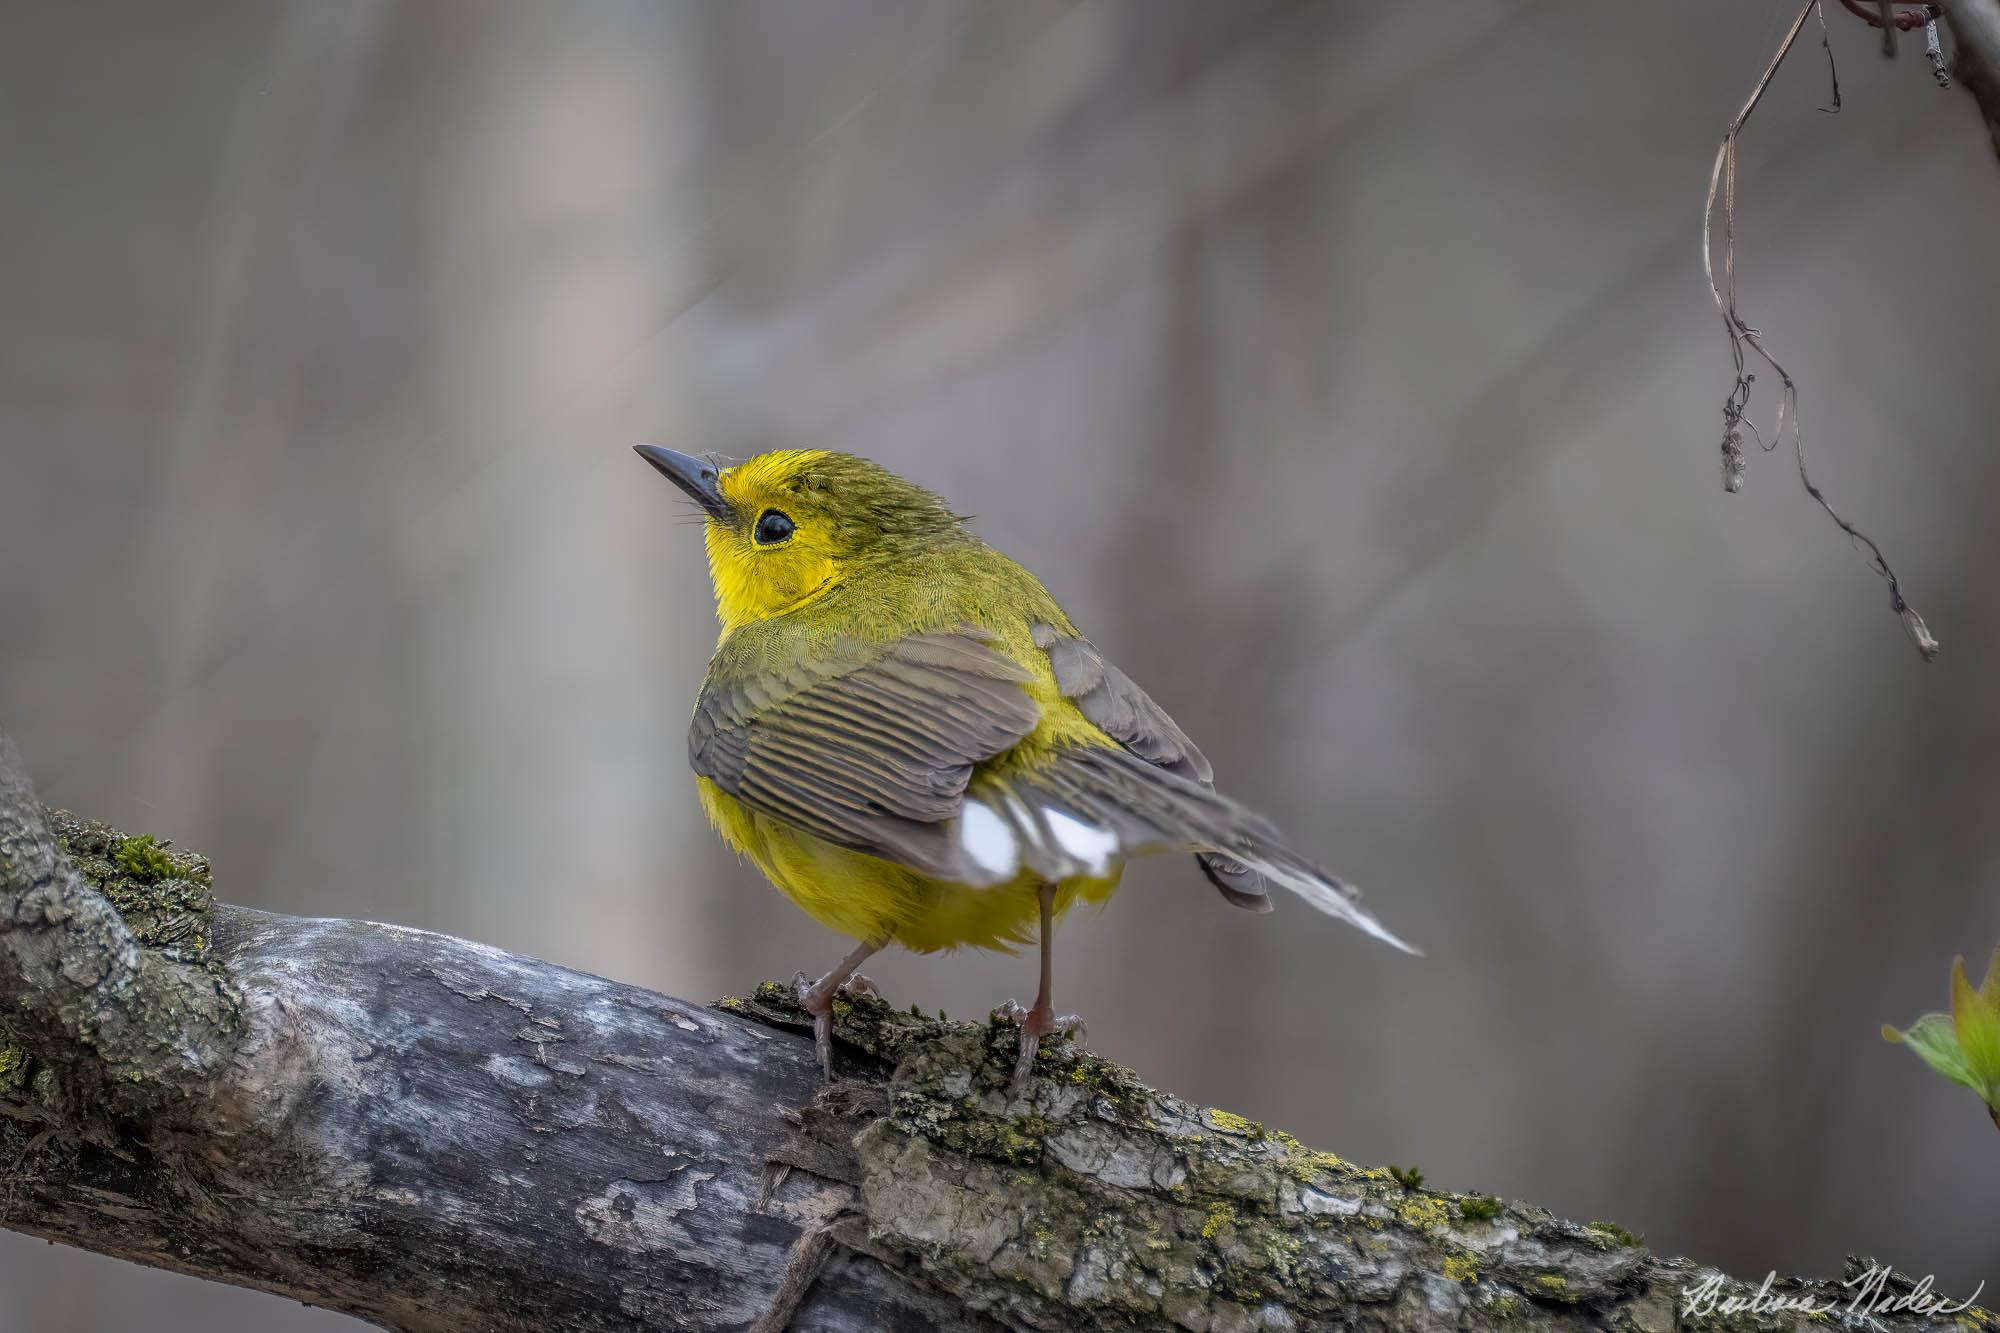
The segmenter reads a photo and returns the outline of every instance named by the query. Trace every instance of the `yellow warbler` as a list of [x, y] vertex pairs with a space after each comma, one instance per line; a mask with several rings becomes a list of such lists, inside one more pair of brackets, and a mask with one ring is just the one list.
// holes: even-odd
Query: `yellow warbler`
[[1267, 820], [1214, 791], [1210, 766], [1191, 740], [1135, 682], [1100, 655], [1032, 574], [973, 535], [940, 497], [861, 458], [825, 451], [776, 450], [732, 466], [654, 446], [637, 451], [701, 506], [721, 634], [695, 707], [689, 747], [702, 805], [716, 829], [804, 911], [859, 945], [817, 982], [795, 982], [829, 1076], [833, 1002], [866, 957], [892, 942], [920, 952], [969, 946], [1008, 949], [1036, 935], [1041, 951], [1040, 987], [1033, 1007], [1003, 1006], [1022, 1022], [1016, 1083], [1027, 1077], [1043, 1036], [1080, 1026], [1051, 1005], [1051, 937], [1054, 921], [1078, 899], [1100, 901], [1114, 891], [1127, 858], [1156, 851], [1194, 852], [1208, 880], [1235, 906], [1268, 912], [1273, 882], [1389, 944], [1407, 947], [1361, 907], [1352, 888], [1293, 852]]

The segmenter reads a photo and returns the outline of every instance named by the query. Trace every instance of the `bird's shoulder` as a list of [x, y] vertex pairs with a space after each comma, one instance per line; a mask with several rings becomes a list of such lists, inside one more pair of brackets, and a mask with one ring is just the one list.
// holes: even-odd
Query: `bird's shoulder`
[[706, 711], [717, 714], [719, 703], [740, 722], [815, 685], [868, 668], [912, 641], [954, 640], [976, 658], [992, 653], [1022, 671], [1019, 683], [1040, 714], [1031, 750], [1112, 743], [1196, 781], [1210, 781], [1210, 765], [1192, 740], [1134, 679], [1100, 652], [1032, 571], [1000, 551], [973, 540], [867, 566], [800, 611], [740, 627], [719, 645], [704, 683]]
[[913, 652], [934, 656], [949, 644], [942, 671], [924, 673], [944, 692], [961, 688], [970, 674], [976, 684], [1009, 682], [1025, 692], [1037, 716], [1022, 761], [1068, 746], [1113, 744], [1194, 781], [1211, 781], [1211, 767], [1196, 744], [1145, 690], [1086, 637], [1038, 578], [1026, 567], [983, 543], [972, 542], [917, 558], [886, 562], [863, 571], [798, 612], [743, 626], [723, 639], [710, 663], [697, 709], [696, 727], [745, 725], [807, 691]]

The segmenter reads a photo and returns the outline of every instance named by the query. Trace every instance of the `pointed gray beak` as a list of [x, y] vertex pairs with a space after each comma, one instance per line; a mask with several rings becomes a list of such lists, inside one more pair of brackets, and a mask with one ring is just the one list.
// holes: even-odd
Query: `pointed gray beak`
[[637, 445], [634, 449], [641, 457], [678, 486], [699, 504], [713, 520], [726, 524], [736, 524], [738, 517], [734, 508], [719, 489], [719, 470], [709, 461], [674, 450], [654, 445]]

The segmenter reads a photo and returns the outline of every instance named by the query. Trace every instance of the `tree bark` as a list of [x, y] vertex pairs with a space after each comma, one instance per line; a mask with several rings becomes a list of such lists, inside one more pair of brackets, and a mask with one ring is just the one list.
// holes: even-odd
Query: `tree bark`
[[1952, 33], [1954, 44], [1953, 75], [1976, 99], [1992, 140], [1996, 154], [2000, 154], [2000, 0], [1941, 0], [1946, 22]]
[[[1661, 1260], [1612, 1224], [1574, 1225], [1535, 1207], [1412, 1188], [1233, 1115], [1152, 1091], [1119, 1067], [1053, 1041], [1020, 1096], [1009, 1089], [1017, 1032], [1010, 1022], [956, 1023], [894, 1011], [877, 999], [842, 1002], [842, 1080], [822, 1087], [801, 1010], [775, 984], [710, 1009], [438, 934], [354, 921], [294, 919], [210, 903], [204, 863], [37, 805], [0, 736], [0, 959], [40, 958], [0, 973], [0, 1012], [14, 1044], [0, 1053], [0, 1224], [160, 1268], [245, 1285], [406, 1330], [875, 1329], [1250, 1329], [1500, 1327], [1661, 1329], [1728, 1322], [1688, 1311], [1682, 1292], [1712, 1278], [1740, 1299], [1750, 1290], [1685, 1260]], [[226, 1021], [190, 1023], [188, 1007], [130, 983], [150, 969], [166, 989], [226, 997]], [[92, 1041], [97, 1030], [151, 1032], [135, 1065]], [[1843, 1306], [1855, 1293], [1827, 1282], [1779, 1284], [1779, 1293]], [[1875, 1310], [1878, 1327], [1960, 1329], [1971, 1316], [1910, 1317]], [[48, 932], [50, 886], [92, 929]], [[50, 981], [50, 940], [68, 952]]]

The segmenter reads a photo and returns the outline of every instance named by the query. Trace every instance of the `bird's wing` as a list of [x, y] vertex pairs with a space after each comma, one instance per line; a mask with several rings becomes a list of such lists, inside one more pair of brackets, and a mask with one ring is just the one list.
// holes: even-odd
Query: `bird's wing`
[[966, 625], [957, 632], [914, 635], [882, 645], [848, 641], [814, 644], [810, 652], [782, 653], [738, 634], [718, 655], [696, 705], [688, 739], [694, 771], [757, 811], [832, 843], [889, 859], [940, 877], [965, 879], [967, 851], [952, 833], [973, 767], [1014, 745], [1035, 728], [1041, 710], [1024, 689], [1032, 675], [994, 647], [987, 632]]
[[[1033, 627], [1034, 642], [1048, 654], [1058, 690], [1075, 704], [1084, 717], [1138, 757], [1196, 783], [1213, 788], [1212, 766], [1191, 739], [1142, 688], [1114, 664], [1106, 661], [1092, 643], [1043, 622]], [[1198, 864], [1213, 886], [1232, 904], [1252, 911], [1267, 912], [1273, 907], [1263, 878], [1237, 860], [1217, 853], [1197, 853]]]
[[[1146, 852], [1182, 850], [1195, 852], [1212, 883], [1238, 905], [1268, 910], [1267, 883], [1282, 885], [1316, 907], [1393, 946], [1416, 953], [1361, 906], [1357, 890], [1294, 852], [1265, 818], [1213, 790], [1210, 764], [1189, 738], [1141, 688], [1079, 637], [1043, 623], [1034, 627], [1035, 642], [1049, 655], [1058, 690], [1122, 748], [1071, 747], [1043, 764], [975, 775], [958, 825], [1003, 829], [990, 843], [1011, 842], [1015, 861], [1048, 876], [1101, 873], [1113, 862]], [[995, 865], [995, 880], [1012, 868], [1003, 861]]]

